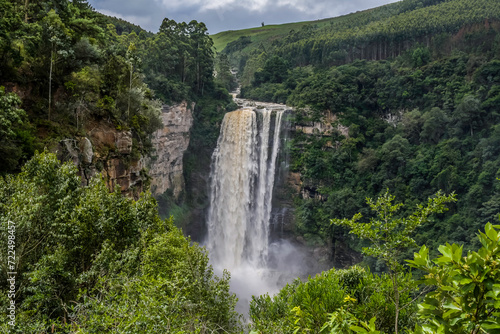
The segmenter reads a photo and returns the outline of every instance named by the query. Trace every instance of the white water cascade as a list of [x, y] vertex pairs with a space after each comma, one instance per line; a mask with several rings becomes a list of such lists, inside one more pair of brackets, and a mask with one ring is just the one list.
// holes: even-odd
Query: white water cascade
[[[212, 157], [210, 192], [210, 205], [207, 218], [208, 234], [206, 244], [214, 270], [219, 276], [225, 268], [231, 275], [231, 289], [238, 297], [237, 311], [244, 315], [248, 313], [252, 295], [275, 294], [287, 283], [298, 277], [305, 278], [309, 275], [319, 272], [315, 261], [302, 246], [289, 239], [274, 238], [270, 244], [271, 220], [276, 224], [283, 224], [286, 208], [276, 208], [272, 218], [272, 202], [277, 163], [280, 147], [282, 127], [284, 112], [289, 109], [286, 105], [271, 104], [259, 105], [254, 101], [234, 98], [243, 108], [226, 114], [223, 120], [217, 145]], [[283, 139], [286, 143], [286, 135]]]
[[276, 163], [280, 142], [280, 133], [283, 110], [277, 110], [272, 118], [272, 111], [265, 109], [254, 111], [249, 107], [225, 114], [217, 146], [212, 159], [211, 186], [210, 192], [211, 200], [208, 216], [208, 247], [212, 262], [217, 266], [234, 272], [242, 268], [249, 268], [253, 271], [266, 268], [269, 242], [269, 224]]

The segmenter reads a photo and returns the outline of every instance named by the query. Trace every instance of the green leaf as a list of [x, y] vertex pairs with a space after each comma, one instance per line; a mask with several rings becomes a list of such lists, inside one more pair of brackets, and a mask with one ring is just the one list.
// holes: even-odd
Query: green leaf
[[430, 310], [434, 310], [437, 308], [434, 306], [426, 303], [422, 303], [418, 305], [420, 306], [420, 307], [424, 309]]
[[439, 288], [442, 290], [447, 291], [456, 291], [456, 288], [448, 286], [443, 286]]
[[369, 332], [365, 329], [361, 327], [357, 326], [350, 326], [350, 329], [358, 333], [367, 333]]
[[452, 314], [460, 312], [460, 310], [456, 310], [452, 309], [450, 310], [449, 310], [443, 314], [443, 319], [449, 319]]
[[459, 318], [461, 317], [457, 317], [450, 320], [450, 325], [455, 326], [457, 322], [458, 322], [463, 319]]
[[434, 261], [439, 264], [443, 264], [452, 262], [452, 259], [450, 255], [450, 257], [446, 256], [442, 256], [438, 258]]
[[440, 245], [438, 248], [439, 252], [445, 256], [449, 257], [450, 259], [452, 256], [452, 251], [450, 247], [449, 248], [447, 243], [446, 245]]
[[476, 284], [475, 283], [471, 283], [466, 285], [461, 288], [461, 293], [464, 294], [468, 293], [469, 292], [475, 288]]
[[[484, 236], [487, 236], [483, 233], [481, 231], [478, 236], [479, 241], [480, 241], [483, 246], [483, 247], [487, 249], [489, 244], [487, 238]], [[481, 250], [482, 249], [478, 250], [481, 251]]]
[[497, 241], [498, 239], [498, 235], [494, 228], [493, 228], [491, 223], [487, 223], [485, 227], [485, 230], [487, 237], [493, 241]]
[[463, 250], [462, 246], [458, 247], [457, 248], [453, 254], [453, 260], [458, 263], [461, 261], [462, 255], [462, 250]]
[[461, 308], [460, 308], [454, 304], [450, 302], [451, 303], [444, 304], [443, 307], [447, 309], [451, 309], [461, 311]]
[[470, 278], [462, 275], [457, 275], [459, 276], [454, 277], [454, 281], [458, 281], [461, 284], [468, 284], [474, 281]]
[[486, 329], [500, 329], [500, 323], [497, 323], [489, 322], [487, 323], [482, 323], [481, 326]]

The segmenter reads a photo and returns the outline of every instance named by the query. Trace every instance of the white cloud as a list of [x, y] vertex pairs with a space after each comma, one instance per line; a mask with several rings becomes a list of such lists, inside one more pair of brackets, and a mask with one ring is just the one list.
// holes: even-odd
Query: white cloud
[[154, 0], [159, 3], [165, 8], [169, 10], [177, 10], [182, 9], [187, 7], [190, 8], [200, 7], [202, 5], [203, 1], [204, 0]]
[[287, 6], [292, 7], [301, 11], [306, 11], [310, 9], [303, 1], [297, 0], [247, 0], [243, 1], [235, 0], [215, 0], [211, 1], [203, 0], [154, 0], [160, 2], [166, 9], [173, 10], [177, 10], [188, 7], [191, 8], [196, 8], [199, 12], [203, 12], [211, 10], [218, 10], [225, 12], [237, 8], [255, 12], [261, 12], [265, 11], [270, 7], [276, 7]]
[[275, 4], [279, 7], [287, 7], [295, 9], [295, 10], [309, 14], [315, 14], [324, 13], [331, 7], [331, 3], [312, 1], [288, 0], [278, 0]]

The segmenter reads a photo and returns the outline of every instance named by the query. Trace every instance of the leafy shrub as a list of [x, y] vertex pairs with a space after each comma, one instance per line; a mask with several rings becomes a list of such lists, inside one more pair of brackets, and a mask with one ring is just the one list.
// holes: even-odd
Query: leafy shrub
[[[61, 164], [54, 155], [44, 152], [33, 157], [18, 175], [0, 178], [0, 234], [7, 236], [8, 222], [13, 221], [16, 227], [15, 238], [16, 251], [15, 270], [7, 270], [7, 238], [0, 238], [0, 252], [1, 270], [0, 297], [1, 317], [6, 317], [8, 299], [7, 271], [16, 271], [16, 325], [13, 332], [20, 333], [45, 332], [56, 330], [81, 333], [112, 332], [144, 333], [166, 328], [179, 332], [210, 331], [239, 331], [239, 319], [233, 308], [237, 298], [229, 292], [229, 276], [226, 272], [222, 278], [215, 277], [209, 264], [206, 252], [196, 244], [192, 245], [173, 224], [172, 219], [162, 221], [159, 217], [156, 202], [150, 193], [144, 194], [136, 201], [122, 196], [119, 188], [110, 193], [102, 179], [94, 178], [87, 187], [82, 187], [77, 168], [71, 163]], [[11, 328], [4, 322], [0, 328], [7, 331]]]
[[[331, 269], [303, 283], [298, 279], [291, 284], [286, 285], [279, 293], [272, 297], [268, 295], [253, 297], [250, 307], [250, 316], [252, 320], [252, 329], [261, 333], [272, 333], [319, 332], [331, 316], [329, 314], [340, 310], [344, 306], [346, 297], [352, 298], [349, 309], [356, 319], [367, 321], [376, 316], [376, 327], [389, 333], [393, 330], [395, 315], [394, 306], [387, 302], [392, 293], [392, 283], [388, 275], [375, 275], [363, 268], [354, 266], [348, 269]], [[412, 327], [414, 320], [415, 307], [409, 307], [400, 314], [400, 322], [402, 326]], [[412, 299], [408, 291], [399, 296], [403, 303]], [[400, 276], [401, 281], [408, 283], [411, 279], [410, 274]]]

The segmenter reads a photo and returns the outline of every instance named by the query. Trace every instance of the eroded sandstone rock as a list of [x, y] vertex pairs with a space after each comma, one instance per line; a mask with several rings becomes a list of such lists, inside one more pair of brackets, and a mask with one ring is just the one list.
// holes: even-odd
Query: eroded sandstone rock
[[161, 116], [164, 127], [153, 134], [153, 146], [155, 151], [152, 158], [146, 158], [145, 163], [149, 169], [149, 173], [152, 178], [151, 183], [151, 190], [154, 195], [159, 195], [171, 189], [176, 198], [184, 188], [183, 163], [183, 156], [188, 147], [190, 138], [190, 130], [193, 123], [192, 109], [194, 105], [189, 106], [185, 101], [175, 106], [163, 106]]

